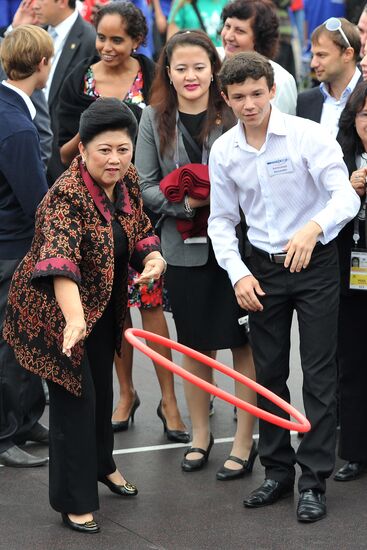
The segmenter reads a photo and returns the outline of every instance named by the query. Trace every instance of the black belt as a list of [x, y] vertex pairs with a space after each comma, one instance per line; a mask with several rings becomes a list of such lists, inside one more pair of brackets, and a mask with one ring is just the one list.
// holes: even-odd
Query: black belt
[[285, 258], [287, 254], [286, 252], [269, 253], [252, 245], [251, 246], [253, 251], [258, 254], [262, 256], [267, 258], [270, 262], [277, 264], [284, 264]]
[[[269, 253], [252, 245], [251, 246], [251, 250], [260, 255], [267, 258], [271, 263], [279, 264], [283, 265], [287, 254], [286, 252]], [[318, 241], [315, 246], [315, 250], [316, 249], [323, 246], [321, 242], [319, 241]]]

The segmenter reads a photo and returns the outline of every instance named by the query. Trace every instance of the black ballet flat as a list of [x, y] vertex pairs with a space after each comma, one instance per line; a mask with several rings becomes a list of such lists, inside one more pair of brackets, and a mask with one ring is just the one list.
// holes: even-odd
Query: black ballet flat
[[126, 481], [124, 485], [119, 485], [114, 483], [105, 476], [97, 480], [102, 483], [108, 487], [112, 492], [120, 496], [124, 496], [129, 497], [138, 495], [138, 490], [136, 486]]
[[69, 517], [67, 513], [61, 513], [62, 519], [64, 524], [69, 528], [77, 532], [93, 534], [100, 532], [100, 528], [98, 524], [94, 520], [85, 522], [86, 523], [80, 524], [72, 521]]
[[247, 460], [243, 460], [235, 456], [230, 455], [227, 460], [231, 460], [241, 465], [243, 467], [239, 469], [231, 469], [224, 466], [217, 472], [216, 477], [219, 480], [227, 480], [239, 478], [251, 473], [253, 469], [254, 462], [258, 454], [258, 450], [255, 442], [253, 442], [248, 459]]
[[163, 424], [164, 429], [164, 433], [166, 434], [168, 440], [183, 443], [188, 443], [190, 440], [190, 434], [186, 431], [176, 430], [172, 430], [168, 429], [167, 425], [167, 421], [163, 414], [162, 407], [162, 401], [160, 401], [157, 410], [157, 415], [161, 420]]
[[113, 432], [117, 432], [124, 431], [128, 430], [129, 426], [129, 421], [131, 418], [131, 423], [134, 423], [134, 419], [135, 413], [140, 404], [141, 403], [138, 395], [135, 391], [135, 396], [129, 415], [127, 419], [122, 421], [112, 421], [112, 424]]
[[[207, 449], [205, 450], [201, 448], [197, 448], [191, 447], [185, 452], [184, 457], [181, 463], [181, 467], [183, 471], [189, 472], [202, 469], [204, 467], [208, 460], [211, 449], [214, 443], [214, 439], [212, 434], [210, 434], [210, 439], [209, 444]], [[185, 458], [188, 454], [195, 452], [200, 453], [203, 455], [201, 458], [192, 460]]]

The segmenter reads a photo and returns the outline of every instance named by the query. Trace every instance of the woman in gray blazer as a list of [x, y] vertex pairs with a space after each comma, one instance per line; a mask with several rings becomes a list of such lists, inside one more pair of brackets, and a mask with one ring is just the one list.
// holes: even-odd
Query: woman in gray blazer
[[[200, 200], [187, 195], [178, 203], [169, 201], [159, 187], [161, 180], [177, 168], [190, 163], [207, 164], [211, 145], [223, 132], [235, 123], [221, 96], [217, 77], [220, 61], [214, 45], [203, 31], [187, 31], [175, 34], [167, 43], [161, 54], [151, 92], [150, 106], [144, 110], [140, 125], [136, 151], [136, 164], [140, 177], [144, 204], [160, 216], [162, 250], [168, 265], [165, 283], [167, 287], [179, 342], [213, 357], [218, 349], [232, 349], [234, 368], [247, 376], [255, 377], [251, 352], [244, 329], [237, 322], [244, 313], [238, 306], [227, 275], [216, 263], [212, 247], [207, 235], [184, 240], [177, 228], [177, 220], [194, 220], [199, 211], [209, 205], [209, 198]], [[192, 447], [187, 451], [181, 465], [184, 472], [202, 468], [206, 463], [214, 440], [209, 427], [209, 395], [192, 384], [185, 383], [185, 392], [193, 429]], [[243, 411], [239, 411], [237, 429], [230, 458], [216, 475], [218, 479], [230, 479], [251, 472], [257, 450], [252, 440], [253, 418]], [[211, 369], [184, 355], [183, 367], [209, 382], [213, 379]], [[236, 395], [254, 404], [256, 398], [247, 388], [237, 385]]]

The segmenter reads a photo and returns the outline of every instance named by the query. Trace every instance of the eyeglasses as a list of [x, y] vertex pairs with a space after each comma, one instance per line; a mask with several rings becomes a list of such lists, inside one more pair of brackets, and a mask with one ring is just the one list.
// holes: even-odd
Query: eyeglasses
[[339, 31], [344, 40], [348, 46], [348, 47], [352, 47], [345, 33], [342, 28], [342, 24], [340, 20], [335, 17], [331, 17], [324, 22], [325, 28], [329, 31], [333, 32], [334, 31]]

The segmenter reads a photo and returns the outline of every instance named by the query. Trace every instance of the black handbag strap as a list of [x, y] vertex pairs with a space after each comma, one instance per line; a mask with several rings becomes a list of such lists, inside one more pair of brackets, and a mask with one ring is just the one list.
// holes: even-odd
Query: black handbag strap
[[198, 145], [190, 134], [187, 129], [182, 122], [180, 118], [178, 118], [177, 123], [177, 125], [179, 129], [197, 155], [202, 156], [202, 150]]
[[192, 3], [191, 3], [197, 17], [201, 27], [204, 32], [207, 33], [207, 30], [205, 24], [201, 15], [198, 9], [197, 4], [197, 0], [192, 0]]

